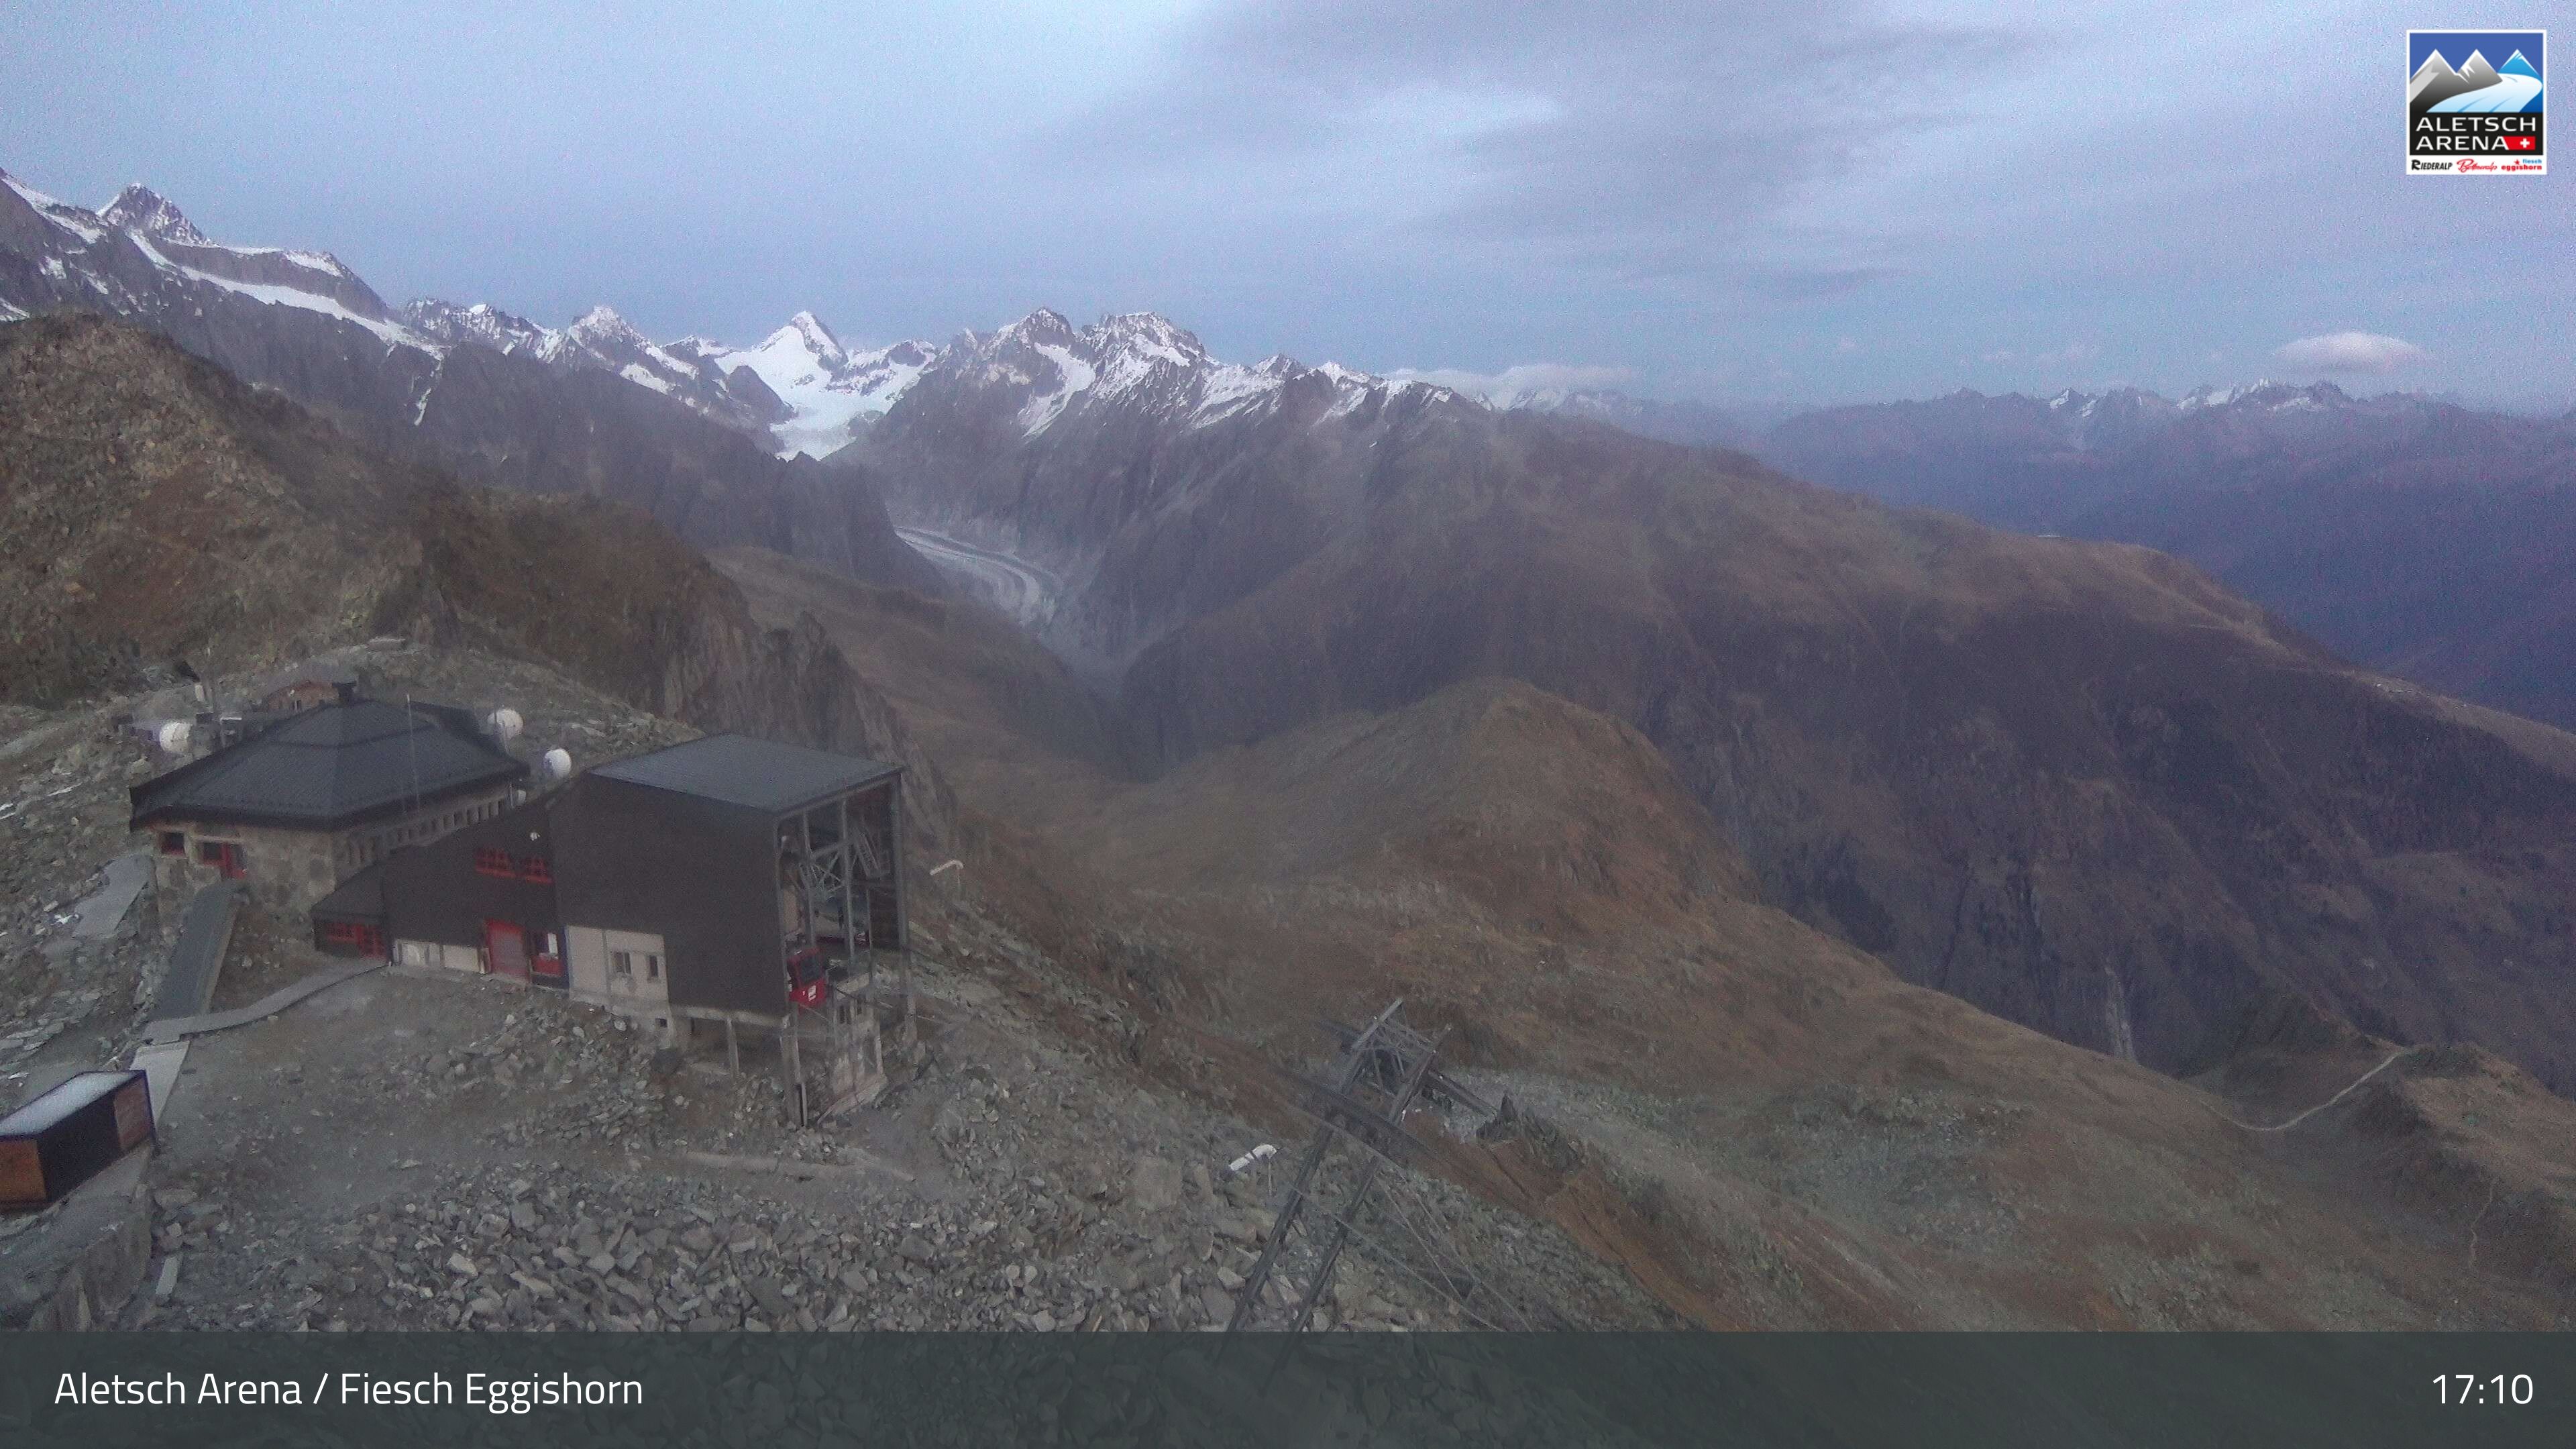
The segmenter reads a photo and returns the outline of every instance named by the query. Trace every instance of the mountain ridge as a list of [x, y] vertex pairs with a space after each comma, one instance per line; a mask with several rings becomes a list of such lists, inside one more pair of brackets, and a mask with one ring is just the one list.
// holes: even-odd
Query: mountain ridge
[[131, 226], [53, 199], [0, 171], [0, 317], [72, 309], [104, 313], [154, 329], [249, 381], [283, 390], [383, 451], [463, 472], [469, 479], [533, 491], [594, 493], [635, 502], [703, 548], [750, 542], [813, 558], [856, 575], [937, 593], [941, 577], [896, 537], [879, 498], [863, 476], [775, 458], [746, 432], [756, 402], [645, 338], [606, 307], [557, 332], [495, 309], [419, 303], [397, 310], [334, 258], [322, 253], [177, 240], [202, 235], [165, 197], [131, 186], [110, 206]]

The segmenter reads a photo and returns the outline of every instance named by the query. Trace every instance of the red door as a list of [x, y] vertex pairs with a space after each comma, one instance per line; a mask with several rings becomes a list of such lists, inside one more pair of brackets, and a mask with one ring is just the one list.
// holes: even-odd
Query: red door
[[487, 958], [492, 972], [522, 982], [529, 980], [530, 963], [522, 930], [517, 925], [495, 921], [486, 921], [486, 944]]
[[561, 989], [567, 985], [564, 966], [557, 939], [552, 932], [543, 936], [542, 946], [530, 959], [533, 984]]

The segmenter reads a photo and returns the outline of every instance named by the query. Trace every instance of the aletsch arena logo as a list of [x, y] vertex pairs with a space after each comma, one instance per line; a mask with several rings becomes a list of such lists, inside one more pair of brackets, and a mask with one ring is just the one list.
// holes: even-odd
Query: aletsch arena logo
[[2545, 31], [2416, 30], [2408, 32], [2407, 167], [2409, 175], [2542, 175], [2546, 174], [2544, 120]]

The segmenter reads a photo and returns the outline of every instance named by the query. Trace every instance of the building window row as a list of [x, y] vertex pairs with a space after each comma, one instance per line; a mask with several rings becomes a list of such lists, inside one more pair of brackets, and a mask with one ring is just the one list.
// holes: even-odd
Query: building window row
[[479, 873], [500, 878], [511, 878], [538, 883], [552, 883], [550, 863], [546, 858], [532, 855], [515, 857], [505, 850], [495, 847], [476, 847], [474, 854], [475, 868]]
[[386, 838], [390, 844], [398, 845], [435, 838], [462, 826], [493, 818], [503, 810], [502, 802], [494, 800], [406, 822], [394, 828]]

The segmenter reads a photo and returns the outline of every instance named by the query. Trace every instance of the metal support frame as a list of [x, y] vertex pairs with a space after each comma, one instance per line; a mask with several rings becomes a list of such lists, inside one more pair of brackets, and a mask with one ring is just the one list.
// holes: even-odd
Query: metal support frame
[[[1404, 1116], [1429, 1089], [1481, 1106], [1472, 1094], [1434, 1069], [1441, 1034], [1427, 1036], [1401, 1023], [1399, 999], [1361, 1029], [1325, 1023], [1343, 1042], [1342, 1055], [1325, 1081], [1298, 1077], [1301, 1107], [1315, 1117], [1319, 1127], [1281, 1204], [1261, 1255], [1240, 1289], [1227, 1327], [1230, 1332], [1253, 1327], [1267, 1290], [1293, 1240], [1311, 1235], [1309, 1206], [1326, 1224], [1303, 1286], [1290, 1303], [1289, 1332], [1306, 1332], [1331, 1282], [1355, 1222], [1376, 1187], [1382, 1166], [1420, 1150], [1404, 1129]], [[1357, 1180], [1338, 1211], [1313, 1204], [1316, 1177], [1336, 1141], [1352, 1144], [1362, 1154]]]
[[[850, 793], [806, 806], [779, 821], [780, 887], [792, 892], [792, 910], [782, 912], [779, 958], [781, 975], [792, 978], [794, 960], [805, 948], [822, 952], [837, 917], [838, 945], [818, 962], [826, 985], [819, 1004], [791, 1000], [782, 1030], [783, 1055], [799, 1122], [818, 1120], [857, 1102], [873, 1099], [885, 1082], [882, 1026], [877, 1013], [880, 942], [874, 940], [872, 896], [879, 889], [893, 890], [899, 937], [902, 932], [901, 857], [893, 836], [879, 842]], [[805, 1075], [803, 1049], [809, 1016], [818, 1016], [824, 1067], [820, 1088]], [[885, 786], [888, 812], [899, 835], [899, 797], [893, 785]], [[905, 1030], [912, 1022], [908, 953], [903, 976]], [[870, 933], [864, 951], [859, 944], [862, 931]]]

